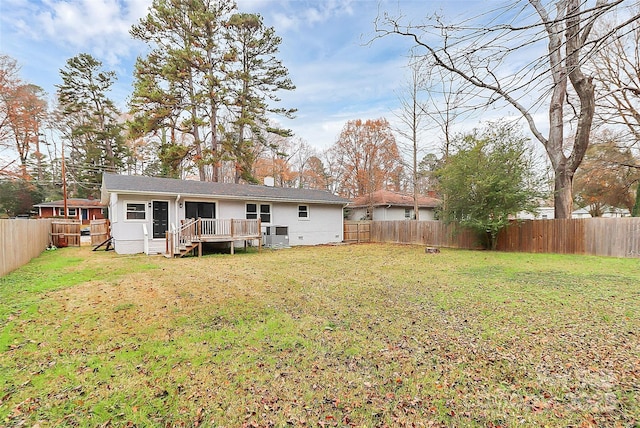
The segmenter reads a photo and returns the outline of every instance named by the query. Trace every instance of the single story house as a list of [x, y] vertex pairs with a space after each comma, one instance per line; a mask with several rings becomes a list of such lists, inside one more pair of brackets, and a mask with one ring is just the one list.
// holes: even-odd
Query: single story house
[[[343, 209], [349, 201], [325, 191], [293, 188], [281, 188], [264, 185], [249, 185], [110, 174], [104, 173], [101, 192], [102, 203], [107, 204], [115, 252], [122, 254], [144, 253], [151, 254], [166, 253], [173, 243], [168, 241], [170, 235], [197, 229], [197, 233], [207, 234], [217, 242], [229, 242], [232, 249], [241, 239], [254, 241], [257, 234], [267, 246], [274, 234], [280, 235], [278, 243], [290, 246], [335, 243], [343, 241]], [[254, 232], [242, 234], [240, 228], [250, 228]], [[193, 224], [194, 219], [202, 219], [201, 223]]]
[[[412, 195], [403, 194], [386, 190], [379, 190], [370, 194], [361, 196], [353, 200], [348, 207], [348, 220], [408, 220], [416, 218], [414, 207], [414, 200]], [[419, 220], [435, 220], [435, 209], [442, 203], [439, 199], [429, 196], [419, 196], [418, 200]]]
[[[92, 199], [69, 198], [67, 201], [67, 218], [77, 220], [82, 220], [82, 224], [89, 224], [91, 220], [105, 219], [103, 211], [105, 206], [100, 200]], [[64, 208], [64, 200], [57, 200], [59, 201], [45, 202], [33, 206], [38, 209], [38, 218], [54, 218], [65, 217]]]
[[[537, 213], [535, 215], [527, 212], [521, 212], [516, 215], [516, 219], [524, 219], [528, 220], [539, 219], [555, 219], [555, 211], [553, 206], [540, 206]], [[629, 217], [631, 212], [627, 209], [605, 206], [603, 209], [602, 218]], [[584, 207], [583, 208], [579, 208], [572, 211], [572, 219], [592, 218], [588, 208]]]

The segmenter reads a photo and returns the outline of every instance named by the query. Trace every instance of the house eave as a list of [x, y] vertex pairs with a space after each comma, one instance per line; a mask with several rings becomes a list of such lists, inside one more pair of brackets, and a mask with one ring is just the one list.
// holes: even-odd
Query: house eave
[[[396, 204], [380, 203], [382, 204], [364, 205], [348, 205], [348, 208], [367, 208], [371, 207], [376, 208], [384, 207], [389, 208], [414, 208], [414, 205], [405, 204], [407, 205]], [[418, 208], [433, 209], [439, 205], [419, 205]]]
[[[248, 195], [233, 195], [185, 193], [184, 192], [179, 195], [183, 200], [187, 198], [218, 199], [230, 200], [247, 201], [272, 202], [294, 203], [313, 204], [336, 205], [344, 205], [344, 201], [329, 201], [313, 199], [290, 198], [268, 197], [264, 197]], [[177, 198], [178, 194], [171, 192], [145, 191], [143, 190], [129, 190], [105, 189], [109, 193], [115, 193], [119, 195], [139, 195], [149, 197], [157, 196], [173, 198]]]

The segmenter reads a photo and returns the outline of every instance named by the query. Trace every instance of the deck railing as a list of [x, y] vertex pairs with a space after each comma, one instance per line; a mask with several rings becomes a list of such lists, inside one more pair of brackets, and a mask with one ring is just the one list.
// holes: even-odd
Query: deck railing
[[225, 242], [233, 242], [234, 240], [255, 239], [260, 239], [261, 235], [260, 219], [253, 220], [241, 219], [188, 219], [183, 222], [178, 229], [166, 232], [166, 252], [176, 254], [180, 252], [180, 249], [184, 248], [195, 242], [214, 241]]

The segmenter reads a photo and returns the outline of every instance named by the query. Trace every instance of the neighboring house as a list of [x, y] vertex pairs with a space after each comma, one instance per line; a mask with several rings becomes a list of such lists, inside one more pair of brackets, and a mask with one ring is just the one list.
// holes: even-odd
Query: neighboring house
[[120, 254], [143, 253], [153, 254], [164, 253], [168, 244], [165, 237], [167, 231], [171, 232], [178, 229], [190, 219], [208, 219], [211, 226], [221, 228], [221, 220], [217, 223], [211, 219], [260, 221], [263, 235], [267, 232], [272, 233], [277, 229], [287, 231], [288, 245], [313, 245], [342, 242], [343, 236], [343, 208], [349, 201], [324, 191], [289, 188], [281, 188], [263, 185], [247, 185], [108, 174], [104, 174], [102, 185], [102, 202], [108, 206], [115, 251]]
[[[536, 215], [522, 211], [515, 217], [518, 219], [555, 219], [554, 207], [546, 206], [540, 206]], [[617, 208], [608, 206], [604, 208], [602, 218], [622, 217], [629, 217], [631, 213], [626, 209]], [[572, 212], [572, 219], [591, 218], [592, 217], [587, 208], [578, 208]]]
[[[67, 218], [78, 220], [82, 220], [82, 224], [89, 224], [91, 220], [105, 219], [103, 212], [105, 206], [100, 200], [90, 199], [85, 199], [71, 198], [67, 200]], [[46, 202], [34, 206], [38, 211], [38, 218], [61, 218], [65, 217], [63, 200]]]
[[[348, 207], [349, 211], [348, 218], [351, 220], [404, 220], [415, 219], [414, 201], [413, 196], [385, 190], [381, 190], [359, 197], [353, 200]], [[418, 200], [419, 216], [419, 220], [435, 220], [435, 209], [442, 203], [439, 199], [432, 197], [420, 196]]]
[[554, 219], [554, 206], [539, 206], [536, 213], [524, 212], [519, 212], [514, 218], [524, 220], [541, 219]]

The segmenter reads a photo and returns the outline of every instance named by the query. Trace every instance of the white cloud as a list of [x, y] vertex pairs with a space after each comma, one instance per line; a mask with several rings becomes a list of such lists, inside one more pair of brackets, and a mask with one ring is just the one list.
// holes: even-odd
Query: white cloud
[[129, 28], [143, 16], [151, 2], [150, 0], [134, 0], [130, 1], [108, 0], [46, 0], [43, 4], [43, 8], [35, 14], [32, 24], [42, 30], [42, 37], [52, 41], [62, 47], [70, 47], [76, 50], [88, 51], [103, 60], [109, 65], [119, 64], [121, 56], [130, 54], [133, 44], [129, 35]]
[[278, 30], [278, 32], [283, 32], [299, 28], [299, 21], [293, 17], [283, 13], [274, 13], [272, 16], [273, 22], [272, 26]]

